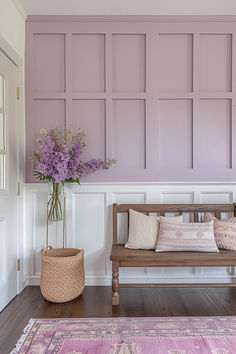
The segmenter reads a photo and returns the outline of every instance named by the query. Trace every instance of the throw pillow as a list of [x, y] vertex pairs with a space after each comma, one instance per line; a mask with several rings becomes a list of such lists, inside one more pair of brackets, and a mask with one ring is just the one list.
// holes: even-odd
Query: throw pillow
[[204, 216], [204, 220], [206, 221], [213, 220], [214, 222], [214, 233], [217, 245], [220, 249], [236, 250], [236, 217], [230, 218], [228, 218], [220, 220], [216, 218], [211, 214], [207, 212]]
[[214, 236], [214, 220], [208, 222], [200, 223], [177, 223], [162, 217], [161, 216], [160, 223], [160, 227], [158, 240], [156, 250], [156, 252], [173, 251], [188, 251], [211, 252], [219, 252], [216, 243]]
[[[129, 209], [129, 231], [128, 240], [125, 245], [126, 248], [135, 249], [155, 249], [157, 242], [159, 229], [160, 217], [152, 216], [148, 216], [136, 211]], [[174, 221], [178, 222], [183, 222], [183, 215], [167, 218]]]

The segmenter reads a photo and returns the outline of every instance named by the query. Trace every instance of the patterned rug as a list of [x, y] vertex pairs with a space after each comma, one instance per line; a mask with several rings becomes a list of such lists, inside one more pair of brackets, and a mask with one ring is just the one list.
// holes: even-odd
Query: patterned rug
[[149, 354], [155, 353], [159, 354], [205, 354], [209, 353], [218, 354], [227, 354], [236, 353], [236, 317], [200, 317], [182, 318], [178, 317], [166, 318], [162, 317], [156, 318], [111, 318], [89, 319], [31, 319], [25, 329], [12, 354], [18, 353], [37, 354], [50, 353], [70, 354], [74, 353], [81, 354], [138, 354], [142, 353]]

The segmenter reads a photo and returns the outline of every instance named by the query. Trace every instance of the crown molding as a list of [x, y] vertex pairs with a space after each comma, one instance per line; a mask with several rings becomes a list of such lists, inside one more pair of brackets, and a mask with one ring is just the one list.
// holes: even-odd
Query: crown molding
[[[175, 22], [236, 22], [236, 15], [27, 15], [27, 22], [90, 22], [88, 21], [95, 22], [93, 21], [100, 22], [166, 22], [170, 21]], [[11, 0], [15, 2], [18, 2], [18, 0]]]

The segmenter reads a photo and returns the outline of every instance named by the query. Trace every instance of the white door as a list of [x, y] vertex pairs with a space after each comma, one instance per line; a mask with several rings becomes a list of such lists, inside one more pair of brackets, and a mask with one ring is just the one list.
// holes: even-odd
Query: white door
[[18, 159], [16, 119], [16, 98], [17, 76], [17, 68], [13, 62], [0, 50], [0, 311], [14, 298], [17, 293], [17, 206], [16, 185], [18, 173]]

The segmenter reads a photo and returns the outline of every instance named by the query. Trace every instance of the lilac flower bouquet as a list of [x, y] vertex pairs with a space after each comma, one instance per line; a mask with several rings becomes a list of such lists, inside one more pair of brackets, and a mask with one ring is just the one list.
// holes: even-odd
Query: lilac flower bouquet
[[108, 169], [116, 160], [109, 160], [106, 162], [101, 159], [92, 159], [88, 161], [81, 160], [81, 157], [87, 144], [86, 141], [86, 135], [82, 129], [78, 129], [77, 134], [73, 135], [72, 128], [66, 130], [64, 133], [56, 128], [48, 132], [43, 129], [39, 132], [41, 136], [38, 140], [39, 146], [39, 150], [33, 153], [34, 173], [35, 178], [41, 181], [46, 180], [52, 182], [52, 192], [49, 201], [49, 208], [48, 217], [52, 220], [61, 220], [63, 217], [60, 195], [62, 193], [65, 182], [73, 182], [80, 183], [80, 178], [102, 169]]

